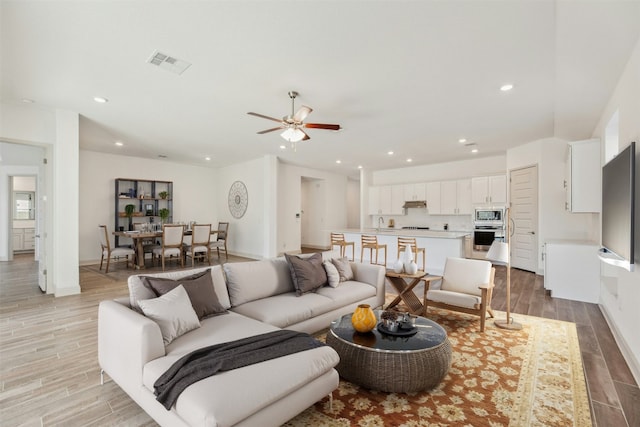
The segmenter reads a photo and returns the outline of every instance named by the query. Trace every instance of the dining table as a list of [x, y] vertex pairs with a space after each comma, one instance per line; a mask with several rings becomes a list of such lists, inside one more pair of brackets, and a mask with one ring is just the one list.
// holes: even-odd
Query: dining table
[[[144, 241], [147, 239], [155, 239], [163, 236], [162, 230], [154, 231], [148, 231], [136, 230], [134, 231], [114, 231], [111, 233], [115, 236], [131, 238], [133, 242], [133, 246], [136, 252], [136, 258], [135, 269], [145, 269], [144, 260]], [[184, 236], [192, 236], [192, 230], [185, 229]], [[219, 230], [212, 230], [211, 235], [217, 234]]]

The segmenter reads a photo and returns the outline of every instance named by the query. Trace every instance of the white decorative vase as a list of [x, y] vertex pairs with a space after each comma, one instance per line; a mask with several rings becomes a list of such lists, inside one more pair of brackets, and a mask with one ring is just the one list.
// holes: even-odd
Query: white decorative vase
[[414, 274], [412, 273], [408, 273], [409, 269], [411, 268], [410, 265], [413, 260], [412, 246], [411, 245], [407, 245], [406, 247], [405, 245], [404, 256], [404, 268], [405, 272], [409, 274]]
[[405, 273], [408, 274], [412, 275], [417, 273], [418, 269], [417, 263], [413, 261], [411, 261], [408, 266], [405, 266]]
[[399, 258], [394, 264], [393, 267], [394, 272], [398, 273], [402, 273], [404, 269], [404, 264], [403, 260]]

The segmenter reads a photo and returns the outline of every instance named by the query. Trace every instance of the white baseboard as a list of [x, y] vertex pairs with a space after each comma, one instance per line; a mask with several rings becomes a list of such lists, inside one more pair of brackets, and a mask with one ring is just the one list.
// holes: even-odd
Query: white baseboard
[[616, 326], [604, 305], [598, 304], [599, 307], [613, 335], [615, 340], [619, 347], [624, 358], [627, 363], [632, 374], [637, 384], [640, 384], [640, 362], [633, 353], [627, 344], [626, 341]]

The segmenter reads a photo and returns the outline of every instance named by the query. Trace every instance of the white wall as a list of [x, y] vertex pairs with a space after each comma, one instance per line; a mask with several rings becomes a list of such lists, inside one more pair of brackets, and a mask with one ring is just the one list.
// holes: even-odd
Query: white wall
[[316, 228], [305, 243], [313, 247], [326, 248], [330, 247], [330, 231], [345, 228], [347, 223], [347, 177], [328, 172], [280, 163], [278, 175], [278, 253], [299, 251], [302, 242], [300, 220], [295, 215], [301, 211], [301, 197], [302, 187], [301, 182], [303, 177], [315, 180], [312, 185], [319, 184], [320, 197], [324, 198], [324, 202], [319, 204], [318, 212], [314, 212]]
[[564, 186], [568, 145], [566, 141], [556, 138], [549, 138], [531, 142], [509, 150], [507, 154], [507, 167], [509, 171], [538, 164], [538, 274], [544, 274], [544, 263], [542, 256], [545, 241], [552, 239], [572, 239], [597, 241], [598, 235], [597, 227], [599, 215], [588, 213], [572, 213], [565, 210], [566, 193]]
[[40, 108], [34, 106], [0, 103], [0, 133], [3, 140], [11, 142], [21, 142], [45, 144], [54, 144], [56, 140], [56, 115], [53, 110]]
[[[229, 252], [242, 256], [259, 259], [268, 256], [264, 253], [269, 251], [270, 244], [265, 237], [265, 230], [275, 227], [270, 214], [270, 198], [276, 197], [272, 190], [264, 184], [272, 179], [267, 174], [271, 172], [271, 159], [267, 156], [265, 157], [221, 168], [218, 172], [217, 185], [216, 185], [218, 196], [216, 200], [219, 221], [226, 221], [230, 222], [227, 245]], [[242, 218], [236, 219], [230, 213], [228, 206], [228, 195], [230, 187], [236, 181], [241, 181], [245, 184], [248, 194], [248, 206], [246, 212]]]
[[213, 228], [217, 228], [218, 216], [218, 199], [222, 197], [216, 184], [217, 171], [214, 169], [174, 163], [166, 161], [107, 154], [84, 150], [80, 150], [80, 215], [79, 220], [80, 262], [84, 264], [93, 263], [100, 259], [100, 249], [97, 239], [96, 225], [106, 224], [109, 231], [113, 231], [115, 221], [114, 212], [115, 178], [124, 178], [173, 181], [173, 221], [211, 223]]
[[372, 181], [369, 185], [384, 185], [438, 181], [505, 173], [506, 155], [495, 156], [429, 165], [416, 166], [404, 168], [383, 170], [371, 172], [372, 176]]
[[347, 184], [347, 228], [360, 228], [360, 181], [353, 179], [348, 179]]
[[[635, 254], [636, 268], [634, 272], [629, 272], [620, 268], [601, 263], [601, 307], [633, 373], [636, 381], [640, 383], [640, 335], [637, 330], [640, 322], [640, 254]], [[594, 132], [594, 137], [598, 137], [604, 142], [606, 133], [606, 126], [618, 111], [618, 119], [619, 151], [623, 149], [633, 141], [640, 145], [640, 41], [639, 41], [606, 107]], [[635, 239], [640, 239], [640, 224], [636, 213], [636, 234]], [[636, 158], [636, 173], [640, 170], [639, 154]], [[640, 198], [636, 199], [636, 209], [640, 211]], [[636, 196], [640, 193], [640, 189], [636, 189]], [[604, 154], [604, 143], [602, 149]]]
[[79, 146], [78, 133], [79, 122], [77, 113], [71, 111], [50, 109], [12, 104], [0, 103], [0, 140], [10, 142], [20, 142], [44, 147], [47, 153], [48, 163], [46, 167], [40, 167], [43, 184], [39, 197], [47, 197], [46, 222], [46, 255], [47, 292], [53, 292], [57, 297], [80, 292], [78, 264], [78, 240], [77, 236], [78, 210], [78, 154]]

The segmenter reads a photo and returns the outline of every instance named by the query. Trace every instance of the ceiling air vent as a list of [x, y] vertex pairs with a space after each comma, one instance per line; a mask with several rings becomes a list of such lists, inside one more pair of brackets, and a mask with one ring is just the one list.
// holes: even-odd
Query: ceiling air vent
[[155, 50], [146, 62], [157, 66], [161, 68], [179, 75], [183, 73], [191, 64], [187, 62]]

